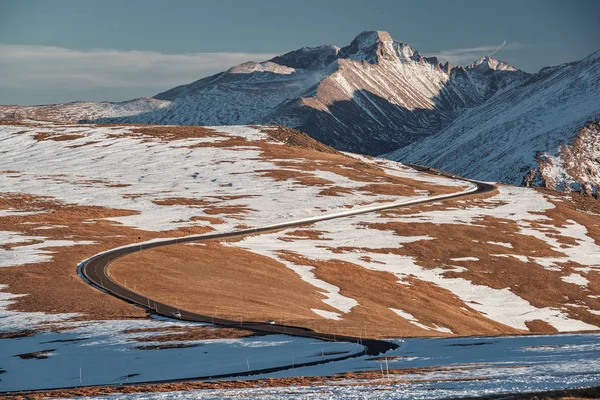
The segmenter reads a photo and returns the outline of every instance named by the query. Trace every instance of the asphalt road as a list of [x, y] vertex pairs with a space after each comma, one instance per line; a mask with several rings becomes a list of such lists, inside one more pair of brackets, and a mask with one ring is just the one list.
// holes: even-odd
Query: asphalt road
[[398, 347], [397, 344], [383, 340], [372, 339], [316, 332], [306, 328], [261, 322], [247, 322], [235, 321], [196, 313], [154, 300], [131, 290], [112, 280], [107, 273], [107, 269], [110, 263], [116, 259], [139, 251], [172, 244], [229, 238], [267, 232], [292, 227], [311, 224], [315, 222], [339, 218], [371, 212], [402, 207], [410, 205], [421, 204], [469, 196], [494, 190], [494, 185], [470, 180], [417, 165], [409, 165], [415, 169], [432, 174], [446, 176], [472, 183], [477, 186], [476, 190], [466, 193], [451, 194], [409, 202], [409, 204], [397, 204], [380, 206], [373, 208], [326, 215], [308, 220], [297, 221], [232, 232], [201, 235], [172, 239], [167, 239], [149, 243], [135, 244], [107, 251], [94, 256], [79, 265], [81, 274], [88, 282], [107, 293], [144, 308], [155, 314], [171, 318], [177, 313], [181, 315], [178, 320], [208, 323], [223, 327], [243, 329], [259, 333], [282, 334], [300, 337], [305, 337], [328, 341], [336, 341], [362, 344], [363, 350], [336, 358], [291, 366], [278, 367], [260, 370], [216, 376], [191, 378], [185, 380], [196, 380], [243, 376], [272, 372], [309, 365], [314, 365], [359, 356], [364, 354], [373, 356], [381, 354]]

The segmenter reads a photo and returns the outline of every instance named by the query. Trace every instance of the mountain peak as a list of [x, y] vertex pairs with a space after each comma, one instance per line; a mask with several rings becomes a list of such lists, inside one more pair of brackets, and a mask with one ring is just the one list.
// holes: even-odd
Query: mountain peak
[[495, 70], [518, 71], [516, 70], [518, 69], [509, 64], [498, 60], [489, 56], [484, 56], [468, 66], [467, 65], [467, 69], [475, 69], [486, 70], [490, 69]]
[[397, 48], [399, 56], [402, 58], [406, 59], [410, 58], [414, 56], [414, 51], [411, 46], [406, 43], [401, 42], [397, 44]]
[[393, 47], [394, 42], [390, 34], [384, 31], [364, 31], [357, 35], [349, 46], [342, 48], [341, 52], [344, 56], [355, 59], [364, 60], [370, 63], [377, 63], [379, 57], [393, 56], [395, 53]]
[[292, 51], [276, 57], [269, 61], [292, 68], [301, 68], [306, 69], [321, 68], [336, 59], [340, 50], [337, 46], [331, 45], [324, 45], [316, 47], [304, 47], [298, 50]]
[[367, 49], [378, 43], [394, 42], [391, 36], [387, 31], [364, 31], [357, 35], [353, 41], [353, 44], [355, 41], [360, 49]]

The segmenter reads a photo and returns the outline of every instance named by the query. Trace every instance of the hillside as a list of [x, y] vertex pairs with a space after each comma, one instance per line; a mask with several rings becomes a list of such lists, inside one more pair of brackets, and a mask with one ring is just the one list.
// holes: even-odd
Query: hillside
[[[532, 189], [501, 187], [497, 193], [365, 214], [221, 242], [163, 247], [124, 257], [108, 270], [120, 282], [167, 303], [174, 302], [172, 287], [178, 287], [179, 303], [187, 308], [237, 320], [241, 311], [250, 320], [289, 319], [292, 324], [329, 332], [333, 330], [356, 334], [367, 320], [371, 336], [460, 335], [584, 330], [599, 327], [596, 269], [599, 257], [597, 215], [580, 211], [571, 199], [545, 195]], [[362, 208], [472, 190], [467, 182], [417, 172], [397, 163], [337, 152], [296, 131], [279, 127], [213, 127], [42, 125], [0, 125], [4, 154], [0, 177], [3, 189], [0, 223], [6, 240], [0, 254], [0, 279], [10, 293], [28, 295], [14, 300], [13, 310], [75, 314], [82, 318], [101, 318], [140, 314], [140, 310], [93, 290], [76, 275], [75, 264], [95, 253], [129, 243], [160, 238], [252, 228]], [[49, 279], [62, 285], [38, 284]]]
[[443, 130], [427, 138], [384, 156], [392, 159], [432, 166], [477, 179], [504, 182], [516, 185], [542, 186], [555, 189], [580, 191], [597, 196], [600, 183], [600, 142], [598, 126], [600, 115], [600, 52], [596, 52], [583, 60], [559, 66], [544, 69], [519, 84], [493, 97], [486, 102], [465, 112]]

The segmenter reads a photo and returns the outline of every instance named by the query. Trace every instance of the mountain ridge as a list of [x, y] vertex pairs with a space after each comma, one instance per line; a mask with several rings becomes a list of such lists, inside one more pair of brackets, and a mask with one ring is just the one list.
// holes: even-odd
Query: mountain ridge
[[[469, 110], [454, 120], [452, 124], [430, 137], [385, 155], [391, 159], [424, 164], [471, 177], [475, 179], [500, 181], [515, 185], [540, 186], [561, 190], [582, 192], [597, 197], [600, 184], [600, 131], [597, 126], [600, 115], [600, 51], [579, 61], [542, 69], [539, 73], [532, 75], [519, 85], [499, 94], [483, 104]], [[460, 157], [452, 156], [460, 151]]]
[[211, 76], [160, 93], [152, 97], [117, 103], [93, 103], [56, 105], [39, 113], [60, 116], [61, 105], [69, 119], [79, 122], [147, 123], [192, 125], [281, 124], [301, 130], [327, 144], [343, 150], [375, 155], [396, 149], [437, 131], [446, 125], [465, 109], [481, 103], [499, 90], [529, 75], [519, 70], [500, 71], [492, 70], [480, 71], [469, 66], [455, 67], [440, 63], [437, 58], [424, 56], [406, 43], [396, 41], [385, 31], [363, 31], [348, 46], [327, 45], [301, 48], [262, 62], [247, 62]]
[[[506, 70], [480, 70], [469, 66], [452, 68], [448, 63], [442, 64], [434, 57], [426, 57], [406, 44], [394, 41], [386, 31], [366, 31], [361, 33], [348, 45], [342, 48], [332, 45], [299, 49], [260, 63], [250, 62], [233, 67], [222, 73], [158, 94], [155, 99], [173, 101], [171, 105], [160, 112], [120, 119], [109, 119], [101, 122], [139, 122], [200, 125], [277, 123], [299, 129], [320, 140], [339, 149], [374, 155], [406, 145], [445, 126], [463, 110], [481, 103], [499, 90], [525, 78], [528, 74], [513, 68]], [[508, 65], [495, 60], [495, 65]], [[212, 109], [216, 101], [219, 109]]]

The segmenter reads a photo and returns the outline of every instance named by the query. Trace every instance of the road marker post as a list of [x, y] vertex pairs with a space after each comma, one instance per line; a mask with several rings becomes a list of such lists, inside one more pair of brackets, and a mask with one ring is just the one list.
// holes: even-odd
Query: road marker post
[[390, 380], [389, 370], [388, 359], [386, 356], [385, 359], [386, 369], [388, 381]]

